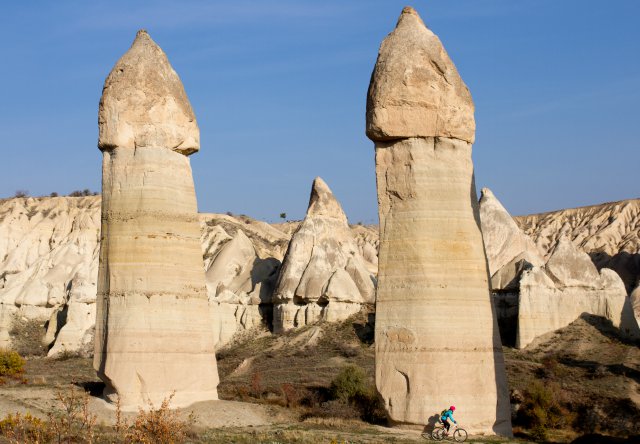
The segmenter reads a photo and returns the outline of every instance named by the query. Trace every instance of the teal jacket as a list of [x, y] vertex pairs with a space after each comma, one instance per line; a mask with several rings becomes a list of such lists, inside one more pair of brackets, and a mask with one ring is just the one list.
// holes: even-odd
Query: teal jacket
[[448, 418], [449, 419], [454, 423], [457, 424], [457, 423], [453, 417], [453, 412], [450, 410], [446, 410], [442, 416], [441, 417], [441, 421], [445, 422]]

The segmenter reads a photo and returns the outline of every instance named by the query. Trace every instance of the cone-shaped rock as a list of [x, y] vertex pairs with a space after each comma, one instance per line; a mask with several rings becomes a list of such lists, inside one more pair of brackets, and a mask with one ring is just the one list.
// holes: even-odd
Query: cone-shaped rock
[[483, 245], [471, 158], [471, 144], [474, 138], [473, 104], [469, 93], [437, 37], [427, 29], [413, 9], [405, 7], [395, 29], [382, 43], [370, 85], [367, 108], [367, 135], [375, 142], [380, 228], [380, 246], [375, 335], [376, 355], [376, 383], [392, 422], [421, 425], [444, 407], [455, 405], [469, 432], [511, 434], [508, 390], [498, 329], [490, 298], [486, 257]]
[[320, 320], [335, 321], [344, 319], [360, 310], [361, 304], [374, 302], [374, 278], [367, 270], [359, 249], [348, 224], [347, 218], [340, 205], [325, 182], [319, 177], [314, 180], [306, 216], [292, 238], [287, 251], [273, 297], [274, 309], [273, 332], [281, 332], [292, 328], [306, 325]]
[[517, 286], [520, 274], [525, 267], [544, 265], [544, 259], [531, 239], [524, 234], [504, 207], [491, 191], [487, 188], [482, 188], [479, 206], [482, 232], [491, 278], [492, 290], [498, 290], [507, 289], [514, 285]]
[[210, 321], [194, 186], [188, 155], [199, 148], [199, 133], [194, 115], [179, 78], [160, 49], [144, 31], [140, 31], [131, 48], [117, 63], [106, 79], [99, 110], [99, 146], [103, 153], [102, 204], [102, 231], [99, 267], [94, 366], [105, 383], [105, 397], [113, 402], [118, 396], [124, 410], [147, 406], [148, 400], [157, 405], [175, 391], [172, 406], [184, 406], [198, 401], [217, 399], [218, 376], [214, 350], [213, 328]]

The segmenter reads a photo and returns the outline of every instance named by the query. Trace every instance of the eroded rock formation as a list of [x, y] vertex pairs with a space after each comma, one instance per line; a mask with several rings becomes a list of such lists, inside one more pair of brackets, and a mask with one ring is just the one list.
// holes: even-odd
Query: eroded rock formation
[[640, 330], [640, 282], [632, 293], [630, 297], [630, 301], [636, 323]]
[[305, 218], [293, 235], [287, 251], [273, 296], [273, 329], [276, 333], [313, 323], [321, 320], [334, 321], [345, 319], [360, 310], [362, 304], [373, 304], [375, 296], [375, 277], [369, 272], [348, 224], [347, 218], [338, 202], [325, 182], [319, 176], [313, 182], [308, 209]]
[[[95, 294], [99, 246], [100, 220], [100, 200], [95, 197], [72, 198], [68, 197], [47, 198], [20, 198], [7, 200], [0, 205], [0, 261], [0, 340], [3, 346], [10, 346], [9, 332], [15, 319], [35, 320], [44, 323], [60, 308], [69, 303], [75, 305], [73, 312], [95, 312]], [[94, 316], [89, 327], [77, 325], [77, 329], [82, 330], [79, 337], [70, 341], [68, 335], [64, 347], [61, 343], [50, 355], [66, 350], [73, 352], [85, 351], [80, 345], [92, 340]], [[49, 323], [52, 333], [45, 338], [47, 345], [52, 343], [58, 331]]]
[[627, 291], [631, 292], [640, 277], [640, 198], [622, 201], [516, 217], [514, 218], [523, 231], [532, 238], [545, 257], [549, 256], [560, 237], [568, 237], [578, 247], [590, 256], [598, 268], [610, 268], [617, 272], [624, 281]]
[[625, 312], [628, 308], [626, 291], [622, 280], [614, 271], [605, 268], [598, 271], [588, 255], [580, 250], [566, 237], [561, 237], [544, 267], [534, 267], [523, 272], [519, 285], [519, 302], [516, 347], [523, 348], [542, 335], [566, 326], [577, 319], [584, 313], [601, 316], [611, 321], [614, 326], [621, 329], [622, 333], [633, 337], [637, 335], [636, 328], [628, 323]]
[[487, 264], [481, 233], [471, 157], [475, 128], [471, 95], [439, 40], [424, 24], [416, 12], [408, 7], [403, 10], [394, 31], [382, 42], [369, 89], [367, 104], [367, 136], [375, 142], [380, 228], [380, 245], [375, 337], [376, 355], [376, 383], [392, 422], [421, 424], [445, 405], [464, 406], [465, 427], [471, 432], [511, 434], [508, 391], [499, 334], [490, 299]]
[[541, 266], [545, 262], [532, 240], [522, 232], [511, 216], [494, 195], [488, 188], [482, 188], [479, 206], [482, 231], [491, 279], [491, 289], [496, 290], [507, 290], [516, 288], [522, 270], [531, 266]]
[[106, 385], [104, 396], [113, 402], [118, 396], [123, 409], [134, 409], [147, 406], [149, 401], [157, 405], [175, 391], [172, 406], [181, 407], [198, 401], [217, 399], [218, 376], [214, 350], [214, 337], [206, 288], [196, 199], [188, 155], [199, 149], [199, 130], [191, 107], [180, 80], [164, 53], [145, 31], [139, 31], [128, 52], [118, 61], [105, 82], [99, 109], [99, 147], [103, 154], [102, 225], [97, 297], [94, 367]]
[[634, 338], [640, 334], [632, 321], [630, 305], [621, 279], [614, 271], [604, 268], [598, 271], [591, 258], [565, 236], [559, 237], [546, 260], [528, 236], [522, 232], [514, 220], [491, 191], [485, 188], [480, 199], [480, 213], [484, 240], [492, 276], [492, 290], [497, 312], [503, 343], [521, 348], [527, 346], [538, 337], [568, 325], [583, 314], [601, 316], [609, 320], [627, 337]]

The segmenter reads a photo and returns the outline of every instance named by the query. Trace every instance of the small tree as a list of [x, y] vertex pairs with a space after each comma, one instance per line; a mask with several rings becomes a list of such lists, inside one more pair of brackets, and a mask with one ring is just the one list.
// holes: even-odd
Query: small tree
[[281, 212], [283, 213], [280, 213], [279, 217], [284, 220], [288, 217], [287, 216], [286, 212]]
[[14, 197], [19, 198], [24, 198], [29, 196], [29, 192], [26, 190], [17, 190], [15, 193]]
[[56, 192], [52, 192], [51, 194], [50, 192], [50, 197], [58, 197], [58, 193]]

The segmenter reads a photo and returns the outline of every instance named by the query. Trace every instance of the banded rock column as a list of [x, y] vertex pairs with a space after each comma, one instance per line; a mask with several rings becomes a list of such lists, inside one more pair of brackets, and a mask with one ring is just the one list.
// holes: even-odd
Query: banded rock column
[[118, 61], [105, 82], [99, 108], [99, 147], [103, 153], [102, 214], [102, 233], [99, 266], [94, 366], [106, 386], [104, 396], [111, 401], [120, 398], [123, 409], [130, 410], [151, 402], [158, 405], [175, 390], [172, 407], [185, 406], [198, 401], [217, 399], [218, 374], [214, 351], [214, 336], [209, 313], [195, 192], [188, 156], [199, 149], [199, 131], [194, 114], [181, 82], [166, 56], [145, 31], [139, 31], [129, 51]]
[[457, 406], [456, 416], [470, 433], [496, 433], [511, 435], [508, 391], [500, 340], [490, 298], [487, 265], [480, 226], [471, 155], [475, 132], [474, 107], [470, 93], [436, 35], [427, 29], [414, 9], [407, 7], [403, 11], [394, 30], [382, 43], [369, 88], [367, 106], [367, 136], [375, 142], [380, 228], [379, 272], [376, 305], [376, 383], [391, 420], [396, 423], [422, 424], [449, 405]]

